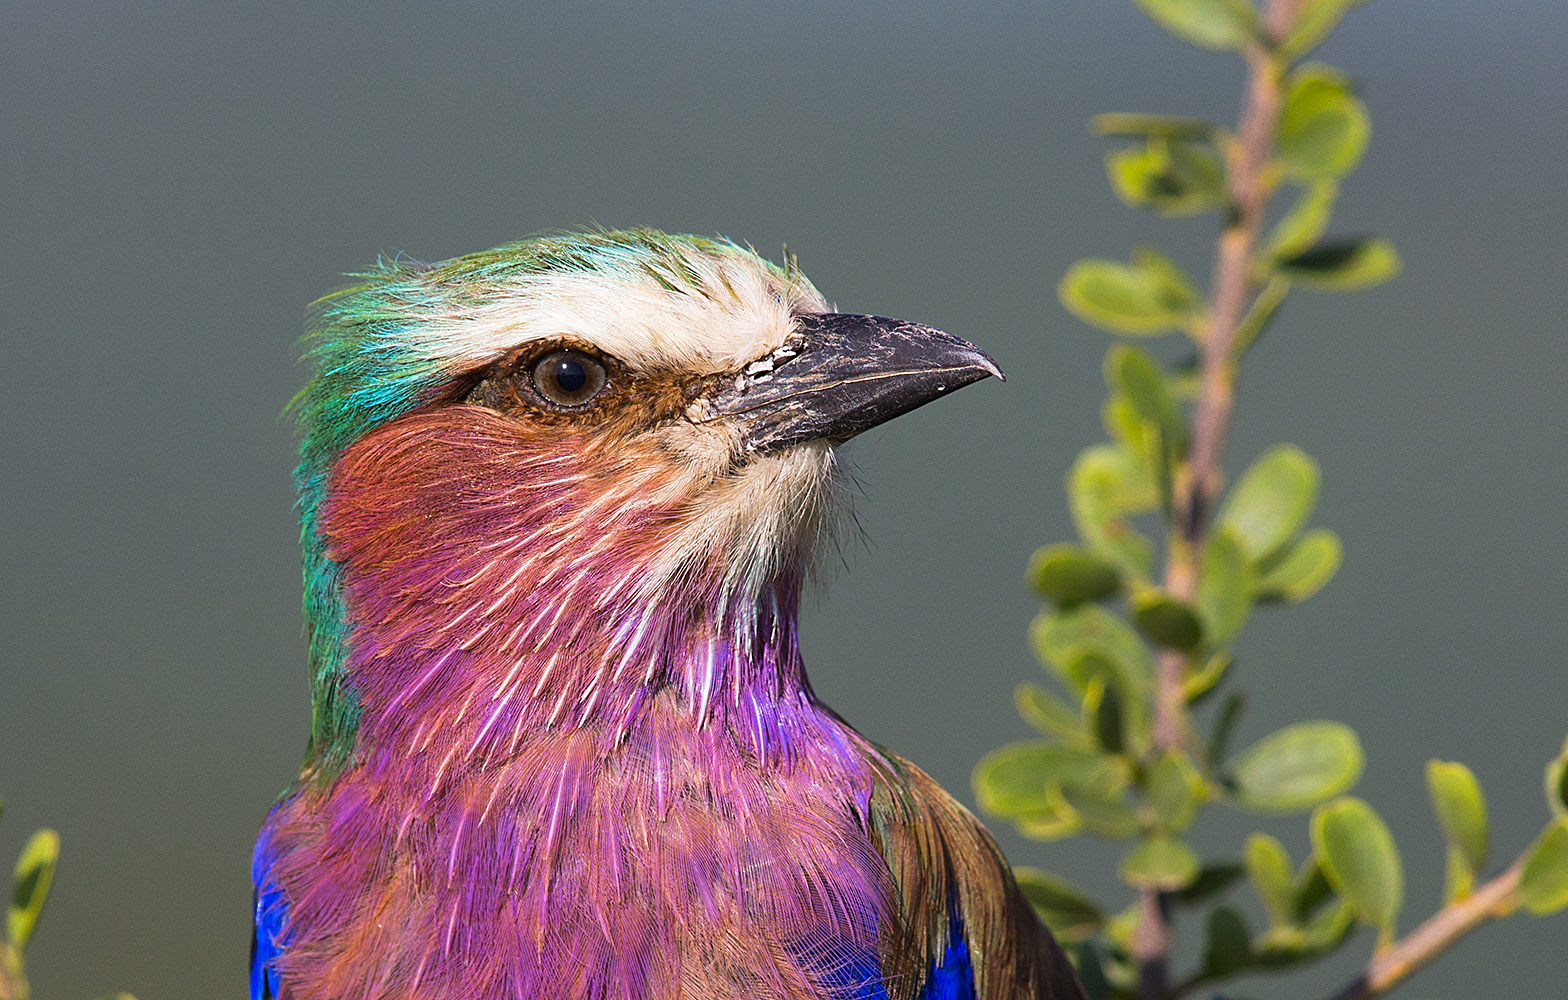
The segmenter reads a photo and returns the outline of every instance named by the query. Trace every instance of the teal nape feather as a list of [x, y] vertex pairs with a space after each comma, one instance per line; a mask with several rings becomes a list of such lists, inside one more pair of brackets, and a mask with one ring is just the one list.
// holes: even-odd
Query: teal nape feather
[[497, 302], [526, 295], [532, 281], [544, 276], [583, 275], [610, 282], [648, 281], [673, 294], [740, 296], [724, 270], [709, 267], [715, 259], [761, 270], [777, 280], [780, 293], [820, 299], [787, 250], [782, 268], [728, 239], [668, 234], [650, 229], [544, 234], [430, 265], [400, 255], [379, 259], [375, 268], [349, 276], [360, 280], [314, 302], [312, 321], [301, 342], [311, 377], [287, 407], [301, 436], [295, 482], [299, 498], [304, 566], [304, 612], [308, 624], [313, 703], [308, 759], [329, 771], [342, 764], [352, 752], [358, 715], [357, 699], [341, 678], [346, 632], [352, 626], [343, 612], [336, 565], [326, 556], [315, 525], [332, 463], [343, 450], [370, 431], [438, 398], [454, 379], [507, 353], [505, 341], [495, 342], [488, 357], [453, 353], [451, 341], [432, 332], [437, 323], [449, 329]]

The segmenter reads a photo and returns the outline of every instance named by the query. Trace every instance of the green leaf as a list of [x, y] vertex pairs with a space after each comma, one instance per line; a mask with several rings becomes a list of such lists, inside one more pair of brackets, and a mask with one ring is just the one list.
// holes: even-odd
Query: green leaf
[[1118, 591], [1119, 580], [1116, 566], [1103, 558], [1074, 545], [1063, 543], [1040, 548], [1031, 557], [1027, 572], [1029, 581], [1038, 593], [1062, 606], [1069, 606], [1110, 596]]
[[1135, 0], [1136, 4], [1150, 17], [1175, 36], [1196, 46], [1217, 51], [1241, 49], [1253, 35], [1255, 18], [1250, 8], [1235, 0]]
[[973, 782], [976, 798], [982, 809], [1007, 819], [1019, 819], [1043, 816], [1050, 818], [1060, 813], [1059, 789], [1069, 787], [1107, 796], [1127, 785], [1128, 774], [1125, 766], [1094, 752], [1037, 741], [1022, 741], [1005, 746], [987, 755], [975, 768]]
[[1294, 537], [1310, 515], [1316, 503], [1319, 484], [1319, 471], [1316, 463], [1297, 447], [1282, 444], [1271, 447], [1249, 467], [1231, 491], [1219, 512], [1219, 523], [1232, 532], [1253, 561], [1265, 561]]
[[1207, 748], [1209, 761], [1215, 764], [1224, 759], [1234, 728], [1245, 708], [1245, 696], [1238, 692], [1233, 692], [1225, 699], [1216, 715], [1214, 726]]
[[1309, 919], [1320, 909], [1322, 905], [1334, 897], [1334, 891], [1323, 870], [1321, 859], [1314, 855], [1305, 860], [1295, 879], [1294, 919], [1299, 922]]
[[1209, 144], [1153, 137], [1145, 146], [1109, 152], [1105, 161], [1109, 183], [1119, 198], [1131, 207], [1146, 209], [1167, 216], [1188, 216], [1217, 208], [1226, 202], [1225, 166], [1217, 153]]
[[1139, 416], [1157, 427], [1165, 446], [1177, 456], [1184, 456], [1187, 449], [1186, 426], [1173, 399], [1165, 376], [1157, 362], [1145, 352], [1126, 345], [1117, 345], [1107, 353], [1105, 361], [1107, 380], [1130, 400]]
[[1231, 765], [1230, 778], [1238, 803], [1255, 811], [1285, 813], [1304, 809], [1334, 797], [1354, 785], [1361, 773], [1365, 759], [1357, 736], [1348, 726], [1335, 722], [1304, 722], [1281, 729], [1245, 750]]
[[1119, 873], [1123, 881], [1135, 888], [1168, 891], [1180, 890], [1193, 883], [1200, 869], [1198, 858], [1189, 847], [1178, 840], [1164, 836], [1157, 835], [1142, 842], [1124, 858], [1119, 867]]
[[1126, 749], [1122, 705], [1115, 676], [1108, 675], [1093, 678], [1086, 688], [1083, 703], [1083, 728], [1094, 735], [1095, 744], [1105, 753], [1120, 754]]
[[1147, 691], [1152, 684], [1153, 661], [1148, 650], [1133, 631], [1118, 617], [1098, 605], [1087, 604], [1037, 617], [1030, 631], [1031, 642], [1038, 656], [1072, 684], [1080, 696], [1091, 673], [1081, 670], [1080, 658], [1086, 654], [1097, 654], [1127, 689], [1128, 697]]
[[1205, 946], [1203, 967], [1205, 976], [1212, 978], [1226, 978], [1247, 967], [1252, 961], [1250, 934], [1242, 917], [1237, 911], [1229, 907], [1219, 907], [1210, 914], [1207, 925], [1207, 942]]
[[978, 803], [984, 810], [1006, 818], [1019, 817], [1052, 809], [1047, 793], [1052, 784], [1059, 780], [1064, 749], [1038, 740], [1010, 744], [988, 754], [977, 766], [973, 776], [974, 789]]
[[1147, 579], [1152, 566], [1152, 544], [1125, 519], [1125, 515], [1155, 508], [1159, 502], [1159, 496], [1145, 462], [1121, 448], [1109, 445], [1097, 445], [1083, 450], [1068, 475], [1069, 506], [1076, 526], [1084, 542], [1091, 550], [1116, 564], [1125, 576], [1135, 580]]
[[1239, 631], [1249, 612], [1253, 587], [1250, 567], [1241, 544], [1229, 530], [1222, 527], [1211, 533], [1205, 546], [1196, 600], [1197, 609], [1202, 620], [1204, 633], [1211, 645], [1224, 645]]
[[1426, 777], [1433, 808], [1448, 844], [1454, 853], [1450, 863], [1459, 862], [1463, 867], [1450, 875], [1450, 898], [1459, 898], [1467, 895], [1474, 878], [1484, 867], [1488, 851], [1489, 830], [1486, 805], [1479, 783], [1470, 769], [1460, 763], [1429, 760], [1426, 766]]
[[1205, 786], [1202, 778], [1183, 754], [1173, 751], [1161, 757], [1149, 771], [1145, 782], [1144, 797], [1154, 814], [1159, 828], [1170, 833], [1180, 833], [1190, 826], [1205, 796]]
[[1162, 296], [1176, 309], [1184, 313], [1195, 313], [1203, 307], [1203, 297], [1183, 270], [1178, 264], [1149, 245], [1137, 245], [1132, 252], [1133, 263], [1151, 276], [1161, 290]]
[[1280, 48], [1281, 57], [1288, 62], [1295, 61], [1315, 48], [1338, 24], [1347, 8], [1357, 0], [1311, 0], [1299, 15], [1292, 30]]
[[1240, 322], [1230, 350], [1230, 357], [1233, 362], [1238, 361], [1266, 330], [1276, 315], [1290, 288], [1289, 281], [1276, 275], [1269, 279], [1263, 290], [1259, 293]]
[[1211, 140], [1222, 132], [1217, 126], [1200, 118], [1170, 116], [1136, 113], [1106, 113], [1095, 116], [1091, 122], [1091, 129], [1096, 135], [1198, 140]]
[[1378, 928], [1382, 942], [1391, 941], [1395, 922], [1402, 904], [1403, 875], [1400, 857], [1388, 828], [1374, 810], [1361, 799], [1344, 797], [1318, 808], [1311, 820], [1311, 837], [1328, 879], [1336, 891], [1350, 906], [1361, 921]]
[[1304, 188], [1293, 206], [1278, 222], [1269, 236], [1265, 255], [1271, 261], [1294, 257], [1309, 250], [1319, 241], [1327, 227], [1338, 192], [1338, 184], [1332, 180], [1316, 181]]
[[1568, 818], [1559, 818], [1545, 830], [1529, 852], [1522, 870], [1518, 892], [1521, 903], [1531, 913], [1538, 916], [1546, 916], [1568, 907]]
[[1227, 890], [1245, 873], [1241, 865], [1230, 863], [1216, 863], [1202, 867], [1197, 877], [1190, 885], [1174, 894], [1173, 898], [1186, 905], [1201, 903]]
[[1262, 938], [1254, 952], [1254, 963], [1262, 968], [1277, 969], [1293, 966], [1317, 959], [1345, 943], [1355, 923], [1353, 910], [1342, 900], [1321, 911], [1304, 925], [1282, 925], [1271, 928]]
[[1188, 319], [1181, 302], [1172, 300], [1169, 290], [1157, 275], [1144, 268], [1108, 259], [1090, 258], [1078, 262], [1071, 267], [1057, 289], [1063, 305], [1081, 320], [1113, 332], [1135, 335], [1152, 336], [1171, 332]]
[[1141, 826], [1139, 819], [1121, 788], [1094, 787], [1086, 784], [1064, 782], [1058, 790], [1061, 798], [1079, 818], [1083, 826], [1095, 834], [1112, 839], [1125, 839], [1136, 834]]
[[1086, 1000], [1110, 1000], [1111, 988], [1098, 951], [1093, 940], [1079, 942], [1068, 950], [1085, 994]]
[[1013, 871], [1021, 890], [1040, 915], [1043, 922], [1061, 944], [1072, 944], [1092, 938], [1104, 924], [1105, 916], [1101, 908], [1085, 894], [1057, 876], [1039, 869], [1027, 867], [1017, 867]]
[[1277, 262], [1279, 273], [1298, 285], [1324, 291], [1349, 292], [1373, 287], [1395, 278], [1402, 268], [1402, 262], [1392, 243], [1385, 239], [1366, 237], [1342, 237], [1321, 241], [1304, 252]]
[[1296, 888], [1289, 856], [1278, 840], [1264, 833], [1253, 833], [1247, 839], [1244, 851], [1244, 858], [1249, 878], [1273, 925], [1277, 926], [1294, 924], [1296, 916]]
[[1560, 817], [1568, 817], [1568, 744], [1565, 744], [1563, 752], [1546, 766], [1545, 786], [1548, 803], [1554, 814]]
[[1370, 120], [1364, 104], [1352, 93], [1348, 79], [1333, 69], [1318, 65], [1300, 67], [1289, 79], [1276, 132], [1276, 152], [1278, 161], [1287, 174], [1298, 179], [1309, 180], [1340, 177], [1354, 169], [1364, 152], [1370, 136]]
[[1086, 740], [1079, 713], [1060, 699], [1038, 685], [1024, 681], [1015, 688], [1014, 697], [1015, 708], [1024, 721], [1044, 735], [1055, 736], [1069, 744], [1084, 744]]
[[1082, 824], [1078, 816], [1060, 799], [1060, 795], [1053, 791], [1048, 794], [1050, 802], [1046, 809], [1011, 819], [1020, 834], [1026, 838], [1049, 843], [1082, 833]]
[[1267, 568], [1263, 569], [1253, 586], [1253, 593], [1257, 601], [1299, 603], [1317, 593], [1336, 573], [1342, 562], [1342, 547], [1337, 534], [1327, 529], [1316, 529], [1301, 536], [1268, 561]]
[[1101, 411], [1102, 423], [1107, 433], [1127, 451], [1137, 455], [1149, 454], [1148, 436], [1151, 429], [1144, 421], [1130, 398], [1118, 391], [1113, 391], [1103, 402]]
[[1228, 672], [1233, 662], [1233, 657], [1227, 652], [1221, 651], [1211, 656], [1202, 667], [1184, 678], [1182, 688], [1183, 699], [1192, 707], [1199, 704], [1215, 691]]
[[18, 953], [25, 950], [48, 897], [56, 869], [60, 847], [60, 838], [56, 831], [47, 828], [36, 831], [24, 845], [13, 872], [12, 900], [7, 913], [7, 937]]
[[1193, 607], [1158, 588], [1150, 588], [1133, 596], [1128, 603], [1130, 617], [1141, 632], [1152, 641], [1163, 646], [1188, 652], [1199, 646], [1204, 638], [1202, 623]]

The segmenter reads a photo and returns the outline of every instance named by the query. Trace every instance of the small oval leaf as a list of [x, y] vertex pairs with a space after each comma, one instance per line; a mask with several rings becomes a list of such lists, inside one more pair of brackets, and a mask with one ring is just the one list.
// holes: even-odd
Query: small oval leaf
[[1110, 596], [1117, 592], [1120, 583], [1116, 565], [1078, 546], [1063, 543], [1041, 547], [1031, 557], [1027, 572], [1029, 581], [1037, 592], [1062, 606], [1070, 606]]
[[1472, 877], [1484, 868], [1488, 851], [1489, 830], [1486, 805], [1479, 782], [1469, 768], [1460, 763], [1429, 760], [1426, 767], [1426, 777], [1433, 808], [1447, 841], [1458, 853]]
[[1155, 138], [1145, 146], [1110, 152], [1106, 158], [1107, 176], [1112, 189], [1125, 204], [1173, 217], [1188, 216], [1217, 208], [1225, 201], [1225, 175], [1222, 160], [1208, 144]]
[[7, 914], [7, 935], [13, 947], [19, 952], [24, 951], [47, 900], [56, 869], [60, 847], [60, 838], [56, 831], [47, 828], [36, 831], [25, 844], [14, 869], [12, 899]]
[[1251, 569], [1240, 542], [1225, 528], [1212, 532], [1205, 547], [1199, 581], [1196, 604], [1204, 625], [1204, 633], [1210, 643], [1217, 646], [1226, 643], [1240, 630], [1250, 610], [1253, 587]]
[[1135, 0], [1136, 4], [1150, 17], [1175, 36], [1194, 45], [1215, 51], [1238, 50], [1244, 46], [1254, 32], [1254, 17], [1250, 8], [1235, 0]]
[[1305, 252], [1319, 241], [1327, 227], [1338, 192], [1338, 184], [1331, 179], [1313, 183], [1304, 188], [1293, 206], [1274, 227], [1268, 239], [1266, 255], [1271, 261], [1292, 257]]
[[1222, 906], [1212, 912], [1207, 923], [1207, 941], [1204, 954], [1204, 976], [1215, 979], [1226, 978], [1247, 967], [1252, 961], [1250, 934], [1240, 914], [1232, 908]]
[[1212, 732], [1208, 742], [1208, 759], [1212, 762], [1218, 762], [1224, 759], [1228, 751], [1229, 741], [1240, 718], [1245, 709], [1246, 701], [1244, 694], [1232, 691], [1224, 700], [1215, 715]]
[[1045, 811], [1027, 815], [1012, 820], [1019, 833], [1025, 838], [1045, 842], [1057, 841], [1082, 833], [1082, 825], [1076, 814], [1057, 796], [1053, 796], [1051, 806]]
[[1012, 743], [985, 756], [977, 766], [973, 776], [973, 783], [977, 801], [985, 811], [1007, 818], [1015, 818], [1049, 810], [1051, 806], [1047, 793], [1051, 784], [1058, 778], [1061, 748], [1039, 741]]
[[1084, 321], [1112, 332], [1148, 336], [1164, 334], [1175, 329], [1185, 317], [1170, 305], [1157, 278], [1145, 269], [1106, 259], [1091, 258], [1079, 261], [1071, 267], [1059, 285], [1059, 297], [1066, 308]]
[[1171, 833], [1181, 833], [1192, 823], [1204, 798], [1205, 788], [1202, 778], [1183, 754], [1173, 751], [1162, 756], [1150, 770], [1145, 781], [1144, 796], [1160, 828]]
[[1123, 881], [1135, 888], [1165, 891], [1178, 891], [1193, 883], [1200, 869], [1198, 857], [1188, 846], [1178, 840], [1162, 836], [1155, 836], [1140, 843], [1120, 864], [1119, 873]]
[[1520, 902], [1530, 912], [1538, 916], [1546, 916], [1568, 907], [1568, 818], [1560, 818], [1546, 829], [1530, 850], [1521, 873], [1519, 888]]
[[1154, 509], [1161, 500], [1147, 462], [1127, 449], [1107, 444], [1091, 446], [1080, 453], [1067, 477], [1069, 508], [1080, 536], [1089, 549], [1116, 564], [1124, 576], [1136, 580], [1147, 579], [1152, 568], [1152, 543], [1132, 526], [1125, 516]]
[[1403, 875], [1400, 857], [1388, 828], [1372, 808], [1359, 798], [1344, 797], [1319, 808], [1312, 817], [1311, 838], [1325, 874], [1337, 893], [1349, 904], [1360, 920], [1379, 929], [1381, 941], [1391, 940], [1395, 921], [1402, 905]]
[[1295, 284], [1322, 291], [1345, 292], [1363, 290], [1386, 282], [1397, 276], [1402, 268], [1401, 258], [1392, 243], [1386, 239], [1366, 237], [1340, 237], [1322, 241], [1294, 256], [1279, 260], [1277, 266], [1278, 272]]
[[1086, 744], [1085, 735], [1078, 712], [1045, 689], [1033, 683], [1024, 682], [1019, 684], [1014, 693], [1015, 708], [1024, 721], [1044, 735], [1056, 737], [1069, 744]]
[[1296, 919], [1296, 887], [1289, 855], [1277, 839], [1262, 833], [1253, 833], [1246, 839], [1244, 858], [1248, 875], [1254, 889], [1269, 915], [1272, 925], [1277, 926], [1293, 924]]
[[1141, 418], [1157, 427], [1166, 448], [1178, 456], [1184, 456], [1187, 449], [1187, 433], [1185, 424], [1175, 403], [1164, 373], [1157, 362], [1145, 352], [1126, 345], [1117, 345], [1108, 352], [1105, 361], [1107, 380], [1125, 395]]
[[1134, 113], [1104, 113], [1095, 116], [1091, 122], [1091, 129], [1096, 135], [1178, 139], [1212, 139], [1222, 131], [1209, 121], [1200, 118]]
[[1124, 714], [1118, 685], [1113, 677], [1095, 677], [1086, 690], [1083, 704], [1084, 714], [1084, 728], [1093, 734], [1096, 746], [1105, 753], [1118, 754], [1125, 750]]
[[1128, 610], [1136, 626], [1150, 640], [1162, 646], [1184, 651], [1193, 650], [1201, 644], [1204, 638], [1202, 622], [1192, 606], [1157, 588], [1152, 588], [1136, 595], [1129, 601]]
[[1346, 10], [1355, 0], [1311, 0], [1302, 10], [1285, 42], [1280, 46], [1280, 56], [1287, 64], [1301, 58], [1323, 40], [1336, 26]]
[[1031, 628], [1030, 638], [1036, 653], [1066, 679], [1078, 683], [1080, 695], [1083, 678], [1073, 671], [1075, 661], [1085, 654], [1095, 654], [1111, 667], [1131, 695], [1143, 691], [1152, 684], [1153, 662], [1150, 652], [1134, 632], [1119, 618], [1099, 605], [1086, 604], [1037, 617]]
[[1083, 826], [1095, 834], [1112, 839], [1124, 839], [1135, 835], [1140, 828], [1139, 819], [1122, 790], [1090, 787], [1065, 783], [1059, 787], [1061, 799], [1076, 813]]
[[1252, 588], [1257, 601], [1299, 603], [1315, 594], [1332, 579], [1342, 562], [1342, 545], [1336, 533], [1327, 529], [1316, 529], [1305, 533], [1268, 561], [1266, 568], [1262, 569]]
[[1219, 523], [1230, 530], [1254, 562], [1266, 560], [1289, 542], [1307, 520], [1316, 504], [1320, 476], [1317, 464], [1299, 448], [1284, 444], [1271, 447], [1250, 466], [1230, 492], [1219, 512]]
[[1238, 803], [1256, 811], [1285, 813], [1305, 809], [1345, 792], [1359, 779], [1365, 759], [1355, 732], [1341, 723], [1321, 721], [1291, 725], [1265, 738], [1239, 755], [1230, 767], [1230, 778]]
[[1563, 753], [1547, 764], [1545, 776], [1545, 789], [1549, 807], [1556, 816], [1568, 818], [1568, 745], [1565, 745]]
[[1352, 92], [1348, 80], [1341, 74], [1324, 66], [1310, 65], [1299, 68], [1290, 78], [1276, 132], [1276, 156], [1287, 174], [1300, 179], [1311, 180], [1343, 176], [1355, 168], [1366, 148], [1371, 132], [1370, 119], [1364, 105]]

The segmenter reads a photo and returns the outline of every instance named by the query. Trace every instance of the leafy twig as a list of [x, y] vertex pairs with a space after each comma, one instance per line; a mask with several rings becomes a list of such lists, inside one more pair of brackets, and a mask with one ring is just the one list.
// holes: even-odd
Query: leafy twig
[[[1230, 215], [1216, 248], [1206, 323], [1201, 336], [1199, 393], [1192, 419], [1190, 459], [1180, 468], [1174, 491], [1174, 513], [1180, 536], [1172, 538], [1164, 575], [1165, 587], [1178, 599], [1189, 602], [1196, 598], [1202, 553], [1215, 499], [1222, 489], [1222, 460], [1234, 397], [1235, 363], [1233, 347], [1252, 292], [1251, 271], [1271, 188], [1263, 173], [1271, 154], [1282, 101], [1281, 66], [1265, 40], [1253, 40], [1244, 51], [1248, 69], [1247, 88], [1236, 137], [1228, 151]], [[1138, 927], [1133, 940], [1142, 996], [1154, 1000], [1168, 995], [1169, 918], [1154, 888], [1140, 892]], [[1159, 655], [1153, 737], [1160, 750], [1179, 750], [1186, 741], [1186, 702], [1182, 684], [1191, 666], [1189, 654], [1168, 648]], [[1261, 28], [1270, 41], [1284, 39], [1300, 15], [1305, 0], [1267, 0]]]

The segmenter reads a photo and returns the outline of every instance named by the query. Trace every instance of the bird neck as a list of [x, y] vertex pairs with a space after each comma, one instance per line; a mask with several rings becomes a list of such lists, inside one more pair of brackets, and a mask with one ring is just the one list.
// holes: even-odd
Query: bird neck
[[770, 759], [788, 755], [793, 732], [830, 715], [816, 703], [803, 669], [797, 638], [797, 617], [806, 569], [800, 553], [705, 552], [672, 564], [667, 540], [685, 516], [650, 463], [593, 476], [555, 455], [526, 461], [466, 423], [436, 415], [424, 421], [405, 420], [340, 457], [319, 502], [306, 511], [307, 608], [316, 678], [316, 729], [312, 757], [329, 769], [375, 746], [443, 752], [458, 746], [468, 760], [504, 759], [544, 734], [583, 730], [612, 746], [639, 734], [653, 699], [672, 700], [688, 727], [722, 734], [743, 752]]

